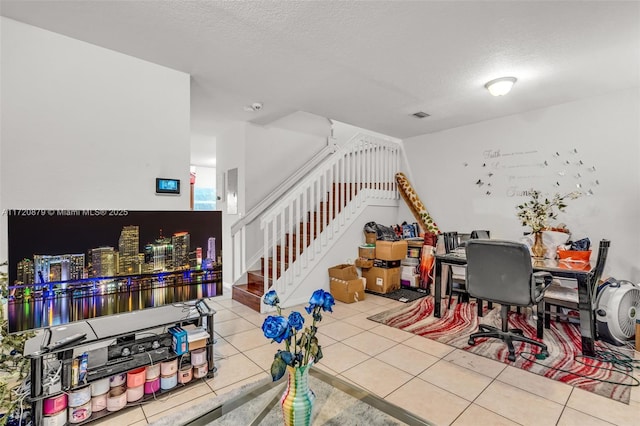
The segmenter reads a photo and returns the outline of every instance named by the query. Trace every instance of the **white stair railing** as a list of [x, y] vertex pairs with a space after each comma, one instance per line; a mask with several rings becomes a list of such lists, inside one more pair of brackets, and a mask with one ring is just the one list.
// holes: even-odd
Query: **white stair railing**
[[266, 294], [271, 284], [283, 301], [303, 281], [307, 274], [339, 236], [341, 229], [357, 216], [363, 208], [374, 200], [397, 200], [399, 196], [396, 189], [395, 174], [400, 168], [400, 144], [367, 134], [357, 134], [345, 145], [319, 165], [262, 215], [259, 223], [263, 233], [262, 263]]

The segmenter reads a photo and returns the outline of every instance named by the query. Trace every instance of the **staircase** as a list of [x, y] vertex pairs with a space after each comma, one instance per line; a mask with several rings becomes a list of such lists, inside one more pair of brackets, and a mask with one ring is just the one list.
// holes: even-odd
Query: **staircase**
[[[260, 216], [260, 226], [263, 236], [262, 249], [257, 249], [252, 266], [242, 273], [242, 277], [232, 286], [232, 298], [237, 301], [259, 312], [264, 308], [261, 299], [264, 293], [273, 287], [278, 293], [283, 307], [306, 302], [309, 294], [303, 302], [290, 299], [295, 289], [302, 285], [307, 275], [340, 237], [340, 230], [347, 226], [372, 202], [388, 201], [397, 206], [398, 195], [395, 182], [395, 174], [399, 167], [400, 146], [396, 143], [368, 135], [360, 134], [351, 139], [345, 146], [326, 159]], [[246, 231], [244, 226], [233, 237], [233, 254], [241, 256], [246, 252]], [[233, 264], [242, 264], [242, 260]]]

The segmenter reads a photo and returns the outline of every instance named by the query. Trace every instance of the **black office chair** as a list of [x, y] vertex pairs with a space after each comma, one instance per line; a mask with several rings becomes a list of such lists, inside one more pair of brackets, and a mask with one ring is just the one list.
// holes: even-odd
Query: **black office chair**
[[[559, 284], [554, 282], [548, 289], [544, 296], [545, 305], [544, 322], [545, 328], [550, 328], [551, 317], [558, 319], [568, 320], [570, 316], [563, 312], [563, 308], [569, 310], [577, 311], [579, 309], [578, 294], [577, 289], [564, 287]], [[591, 280], [590, 285], [592, 289], [592, 294], [596, 294], [598, 285], [603, 273], [610, 245], [610, 240], [604, 239], [600, 241], [596, 264]]]
[[[466, 290], [464, 273], [460, 273], [458, 270], [465, 267], [457, 267], [455, 271], [453, 266], [447, 264], [447, 292], [448, 298], [447, 309], [450, 308], [453, 293], [458, 293], [458, 303], [463, 301], [468, 302], [469, 298]], [[460, 246], [460, 235], [456, 232], [443, 232], [443, 239], [444, 247], [446, 253], [450, 253]]]
[[[453, 295], [455, 292], [458, 297], [458, 303], [464, 302], [469, 303], [469, 296], [465, 282], [465, 273], [459, 271], [465, 267], [457, 267], [449, 266], [447, 291], [448, 297], [447, 309], [450, 308]], [[474, 239], [487, 239], [491, 237], [489, 231], [474, 230], [469, 234], [459, 234], [456, 232], [449, 232], [443, 233], [444, 243], [446, 254], [457, 248], [466, 246], [469, 240]], [[483, 317], [483, 301], [477, 298], [477, 312], [479, 317]], [[492, 309], [492, 304], [490, 301], [488, 304], [489, 309]], [[465, 235], [470, 238], [461, 237]]]
[[474, 346], [476, 338], [489, 337], [502, 339], [507, 345], [509, 352], [508, 359], [513, 362], [515, 358], [515, 350], [512, 341], [522, 341], [540, 347], [543, 355], [548, 356], [547, 345], [524, 336], [522, 329], [508, 329], [508, 313], [511, 306], [525, 307], [537, 305], [538, 318], [537, 323], [537, 338], [543, 338], [544, 292], [552, 281], [552, 275], [547, 272], [541, 272], [533, 273], [532, 261], [529, 249], [525, 244], [509, 241], [481, 239], [468, 241], [466, 248], [466, 257], [467, 261], [466, 278], [467, 290], [471, 296], [501, 304], [501, 313], [502, 325], [501, 329], [479, 323], [479, 331], [470, 335], [468, 343]]
[[490, 231], [486, 230], [473, 230], [470, 235], [470, 239], [489, 239], [490, 237]]

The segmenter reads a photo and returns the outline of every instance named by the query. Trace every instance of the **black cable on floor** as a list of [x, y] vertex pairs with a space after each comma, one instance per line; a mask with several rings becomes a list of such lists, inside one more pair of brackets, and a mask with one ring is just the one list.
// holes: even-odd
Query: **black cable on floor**
[[[614, 368], [599, 367], [590, 365], [589, 367], [607, 371], [616, 372], [621, 374], [631, 379], [632, 383], [630, 384], [592, 377], [587, 375], [580, 374], [573, 371], [568, 370], [547, 365], [539, 361], [534, 353], [530, 352], [521, 352], [520, 356], [526, 360], [549, 369], [562, 372], [576, 376], [586, 378], [592, 380], [615, 385], [628, 386], [633, 387], [640, 386], [640, 381], [627, 372], [633, 371], [633, 365], [630, 370], [623, 371], [618, 367], [619, 363], [615, 363], [604, 358], [599, 358], [597, 354], [601, 351], [596, 351], [596, 356], [592, 357], [583, 355], [576, 355], [573, 360], [583, 365], [587, 365], [586, 363], [579, 360], [579, 358], [584, 358], [591, 359], [602, 362], [608, 362], [613, 364]], [[532, 357], [532, 359], [527, 358], [526, 354]], [[635, 363], [637, 361], [631, 360]]]

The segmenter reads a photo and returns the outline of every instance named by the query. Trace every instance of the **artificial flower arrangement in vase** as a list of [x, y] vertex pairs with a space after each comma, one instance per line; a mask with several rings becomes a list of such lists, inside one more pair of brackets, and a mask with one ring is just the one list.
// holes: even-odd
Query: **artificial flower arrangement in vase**
[[274, 289], [266, 293], [263, 300], [265, 304], [276, 308], [277, 316], [267, 316], [262, 326], [263, 333], [266, 337], [279, 344], [285, 341], [285, 350], [277, 350], [271, 368], [271, 374], [273, 381], [277, 381], [284, 376], [285, 371], [289, 372], [288, 385], [280, 401], [283, 413], [285, 425], [309, 425], [311, 421], [313, 405], [315, 395], [308, 385], [309, 370], [314, 362], [318, 362], [322, 357], [322, 351], [316, 336], [317, 330], [317, 323], [322, 320], [322, 312], [326, 311], [331, 312], [335, 301], [331, 294], [319, 288], [313, 293], [305, 310], [312, 316], [312, 326], [304, 327], [305, 318], [298, 312], [293, 310], [287, 318], [282, 315], [279, 297]]
[[546, 250], [542, 238], [542, 231], [549, 228], [549, 221], [556, 219], [559, 212], [564, 212], [567, 205], [564, 200], [571, 199], [577, 199], [581, 194], [576, 191], [562, 196], [557, 192], [551, 199], [542, 197], [541, 191], [532, 189], [527, 191], [531, 199], [517, 206], [517, 216], [520, 220], [523, 226], [528, 226], [534, 236], [534, 243], [531, 249], [534, 258], [543, 258]]

